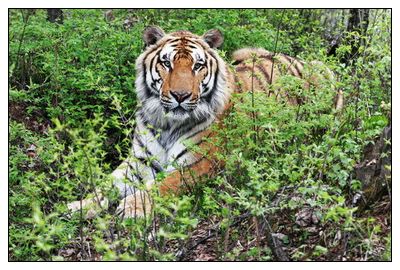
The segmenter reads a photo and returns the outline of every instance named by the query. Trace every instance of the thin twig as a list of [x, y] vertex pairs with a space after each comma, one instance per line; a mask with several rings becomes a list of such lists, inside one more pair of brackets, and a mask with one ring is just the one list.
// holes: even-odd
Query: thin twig
[[273, 73], [274, 71], [274, 66], [275, 58], [277, 47], [280, 31], [281, 24], [283, 17], [283, 16], [286, 10], [284, 9], [281, 14], [280, 19], [278, 23], [278, 27], [276, 36], [272, 59], [272, 65], [271, 69], [270, 82], [268, 83], [272, 84]]
[[[79, 231], [81, 246], [81, 260], [83, 257], [84, 251], [83, 244], [84, 246], [83, 237], [83, 208], [82, 204], [83, 196], [83, 192], [82, 192], [80, 194], [80, 216], [79, 227]], [[82, 188], [81, 190], [82, 191]]]
[[22, 45], [23, 40], [25, 35], [26, 27], [27, 26], [30, 15], [30, 14], [28, 11], [24, 17], [24, 14], [23, 9], [21, 9], [21, 15], [24, 23], [22, 32], [20, 38], [17, 52], [16, 57], [15, 70], [18, 66], [20, 53]]
[[255, 105], [254, 96], [254, 71], [256, 59], [256, 55], [253, 55], [252, 60], [252, 67], [251, 80], [251, 84], [252, 110], [253, 129], [254, 133], [253, 138], [254, 144], [257, 144], [257, 136], [256, 119]]
[[95, 196], [98, 204], [102, 211], [103, 210], [104, 210], [101, 204], [101, 202], [98, 194], [96, 188], [95, 184], [93, 180], [93, 176], [92, 167], [91, 163], [86, 151], [85, 150], [83, 146], [82, 150], [86, 159], [88, 163], [89, 173], [89, 183], [94, 191]]

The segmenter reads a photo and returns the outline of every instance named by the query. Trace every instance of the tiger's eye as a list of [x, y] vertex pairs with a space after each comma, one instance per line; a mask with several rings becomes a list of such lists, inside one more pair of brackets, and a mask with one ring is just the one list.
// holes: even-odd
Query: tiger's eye
[[171, 63], [169, 61], [165, 61], [163, 62], [164, 66], [167, 66], [165, 67], [169, 68], [171, 67]]
[[194, 70], [195, 70], [199, 69], [202, 65], [200, 63], [196, 63], [194, 66]]

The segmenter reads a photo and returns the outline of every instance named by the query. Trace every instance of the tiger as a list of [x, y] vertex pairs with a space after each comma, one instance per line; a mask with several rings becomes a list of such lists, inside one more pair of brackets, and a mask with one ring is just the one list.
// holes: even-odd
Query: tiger
[[[220, 30], [213, 29], [200, 36], [187, 31], [178, 31], [167, 34], [158, 26], [152, 26], [145, 29], [143, 36], [145, 48], [136, 61], [136, 94], [140, 104], [136, 113], [136, 122], [130, 156], [112, 173], [113, 185], [117, 188], [121, 200], [117, 208], [117, 214], [125, 218], [143, 216], [152, 209], [152, 200], [148, 191], [156, 184], [161, 195], [179, 193], [189, 181], [194, 181], [204, 175], [212, 175], [221, 164], [214, 156], [218, 149], [211, 141], [215, 134], [212, 130], [212, 125], [218, 125], [232, 106], [230, 99], [233, 93], [259, 89], [271, 95], [279, 95], [268, 88], [285, 72], [299, 78], [303, 77], [304, 61], [282, 54], [276, 54], [260, 48], [246, 48], [235, 51], [232, 56], [233, 60], [231, 65], [226, 64], [216, 50], [223, 44], [223, 36]], [[70, 203], [67, 207], [73, 211], [107, 199], [100, 195], [96, 198]], [[188, 149], [187, 141], [204, 151], [199, 152]], [[157, 176], [161, 173], [166, 176], [160, 183], [156, 182]], [[296, 100], [287, 97], [289, 103], [296, 104]], [[138, 183], [145, 187], [141, 189], [136, 187]], [[250, 72], [256, 73], [258, 76], [249, 76]], [[251, 60], [256, 57], [257, 61]]]

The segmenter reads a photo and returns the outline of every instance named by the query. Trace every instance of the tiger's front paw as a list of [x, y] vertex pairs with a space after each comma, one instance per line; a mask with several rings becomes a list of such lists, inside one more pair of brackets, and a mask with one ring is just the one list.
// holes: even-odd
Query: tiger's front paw
[[132, 194], [128, 196], [122, 200], [121, 201], [116, 211], [116, 212], [120, 217], [125, 218], [145, 217], [150, 215], [151, 211], [152, 208], [151, 203], [149, 196], [146, 192], [142, 191], [138, 191], [134, 193], [136, 194]]
[[92, 219], [103, 209], [107, 209], [108, 207], [108, 199], [104, 197], [101, 197], [97, 198], [93, 198], [85, 199], [81, 201], [75, 201], [67, 204], [67, 207], [72, 213], [80, 211], [82, 209], [84, 211], [85, 219]]

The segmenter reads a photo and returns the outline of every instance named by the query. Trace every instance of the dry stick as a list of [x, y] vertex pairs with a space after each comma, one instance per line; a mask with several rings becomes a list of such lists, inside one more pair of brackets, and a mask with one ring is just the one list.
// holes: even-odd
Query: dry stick
[[[147, 225], [146, 210], [145, 203], [145, 199], [142, 192], [139, 189], [139, 193], [142, 203], [144, 219], [144, 227], [145, 229]], [[146, 260], [147, 243], [147, 239], [146, 234], [143, 234], [143, 250], [142, 255], [144, 260]], [[136, 199], [135, 197], [135, 201], [136, 203]]]
[[[81, 191], [80, 196], [80, 223], [79, 230], [81, 246], [81, 260], [83, 257], [84, 252], [83, 245], [83, 215], [82, 198], [83, 196]], [[81, 189], [82, 191], [82, 188]]]
[[[231, 227], [229, 223], [225, 233], [224, 238], [224, 242], [223, 240], [224, 246], [224, 253], [227, 253], [228, 245], [228, 239], [229, 241]], [[229, 209], [229, 214], [230, 212], [230, 210], [229, 205], [227, 205], [223, 206]], [[231, 217], [231, 215], [229, 215], [229, 220]]]
[[[221, 222], [219, 222], [211, 228], [208, 236], [204, 237], [188, 247], [183, 246], [176, 254], [178, 254], [176, 256], [178, 260], [179, 261], [183, 260], [184, 256], [189, 252], [194, 249], [199, 245], [203, 243], [207, 240], [217, 235], [218, 233], [218, 229], [216, 229], [220, 226]], [[251, 215], [248, 211], [247, 213], [240, 215], [237, 220], [232, 223], [231, 227], [236, 225], [241, 222], [245, 219]]]
[[[126, 207], [126, 203], [127, 191], [127, 185], [125, 181], [124, 185], [124, 189], [125, 193], [124, 194], [123, 209], [127, 208]], [[128, 175], [128, 170], [129, 166], [127, 166], [125, 170], [125, 175]], [[122, 219], [124, 219], [125, 213], [125, 211], [122, 211]], [[136, 215], [136, 199], [135, 201], [135, 217]], [[136, 194], [136, 193], [135, 188], [133, 194], [137, 195]], [[129, 187], [130, 189], [132, 188], [130, 187]]]
[[228, 245], [230, 234], [231, 228], [229, 224], [228, 227], [226, 230], [226, 232], [224, 238], [224, 253], [227, 253], [228, 251]]
[[253, 218], [253, 222], [255, 227], [256, 235], [256, 244], [259, 251], [260, 245], [260, 238], [259, 223], [257, 217], [258, 216], [254, 216]]
[[152, 217], [152, 223], [150, 231], [151, 237], [152, 241], [153, 239], [153, 244], [157, 250], [161, 253], [162, 253], [162, 249], [159, 243], [158, 244], [157, 233], [157, 217], [155, 214], [153, 219]]
[[[354, 115], [356, 123], [358, 122], [357, 119], [358, 117], [359, 105], [360, 85], [358, 81], [355, 82], [356, 94], [356, 95], [355, 114], [356, 115]], [[362, 65], [364, 65], [365, 61], [366, 50], [367, 46], [372, 39], [374, 33], [372, 33], [368, 40], [365, 42], [365, 46], [362, 57]], [[358, 74], [358, 69], [355, 69], [354, 74], [353, 73], [354, 78], [357, 78]], [[376, 13], [374, 18], [374, 22], [372, 26], [373, 28], [375, 25], [377, 15], [377, 13]], [[358, 139], [358, 129], [356, 126], [356, 138], [356, 142]], [[355, 55], [351, 58], [353, 58], [357, 55]]]
[[[146, 229], [147, 225], [146, 199], [146, 195], [151, 204], [151, 200], [147, 190], [143, 190], [143, 192], [139, 188], [139, 195], [142, 203], [144, 220], [144, 226]], [[142, 255], [144, 259], [146, 259], [147, 243], [147, 233], [143, 234], [143, 242], [144, 246]], [[154, 181], [156, 180], [156, 174], [155, 170], [151, 167], [151, 171]], [[148, 162], [151, 162], [151, 159], [147, 151], [144, 151]], [[136, 220], [136, 194], [135, 196], [135, 222]], [[139, 173], [137, 169], [136, 167], [136, 173]], [[150, 229], [150, 232], [152, 232], [152, 229]], [[152, 214], [150, 210], [150, 215]], [[132, 140], [133, 142], [133, 138], [132, 136]], [[135, 191], [136, 193], [136, 188]]]
[[279, 261], [289, 261], [289, 259], [286, 253], [282, 248], [280, 243], [276, 241], [276, 240], [273, 236], [273, 232], [269, 222], [265, 216], [263, 216], [264, 223], [266, 226], [266, 233], [268, 245], [271, 249], [274, 255], [277, 259]]
[[92, 256], [91, 255], [90, 246], [89, 242], [87, 242], [88, 252], [89, 258], [90, 260]]

